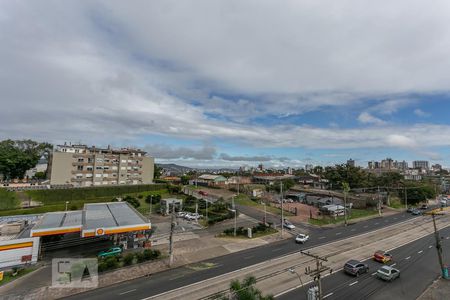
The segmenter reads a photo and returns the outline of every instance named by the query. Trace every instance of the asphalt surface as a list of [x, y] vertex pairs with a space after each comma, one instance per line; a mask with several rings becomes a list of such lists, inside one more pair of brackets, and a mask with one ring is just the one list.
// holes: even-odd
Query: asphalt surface
[[293, 238], [246, 250], [207, 260], [206, 262], [215, 264], [215, 267], [202, 270], [193, 270], [185, 266], [153, 274], [149, 276], [94, 290], [69, 297], [69, 299], [122, 299], [126, 295], [127, 300], [140, 299], [158, 294], [236, 270], [297, 251], [306, 249], [366, 232], [371, 231], [416, 217], [406, 213], [400, 213], [390, 216], [371, 219], [345, 227], [341, 226], [334, 228], [327, 229], [313, 228], [309, 226], [297, 228], [294, 232], [308, 232], [310, 236], [308, 243], [301, 245], [295, 243]]
[[[415, 299], [420, 296], [435, 279], [439, 277], [440, 271], [435, 244], [434, 233], [389, 252], [393, 255], [393, 261], [386, 264], [391, 265], [400, 270], [400, 278], [396, 279], [392, 282], [386, 282], [377, 278], [374, 273], [383, 265], [371, 259], [365, 261], [369, 266], [369, 272], [358, 277], [352, 276], [340, 271], [326, 277], [322, 281], [322, 287], [324, 299], [330, 300], [335, 299], [402, 299]], [[296, 289], [276, 298], [281, 300], [300, 299], [307, 299], [307, 289], [315, 284], [311, 283], [300, 289]], [[449, 251], [444, 249], [450, 249], [450, 228], [446, 228], [439, 231], [441, 238], [443, 249], [444, 263], [450, 264]], [[369, 257], [373, 253], [368, 253]]]

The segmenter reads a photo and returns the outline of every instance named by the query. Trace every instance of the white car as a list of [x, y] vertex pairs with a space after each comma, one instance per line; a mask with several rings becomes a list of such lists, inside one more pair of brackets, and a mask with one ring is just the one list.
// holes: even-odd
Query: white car
[[285, 221], [283, 225], [284, 227], [291, 230], [295, 229], [295, 225], [294, 225], [291, 223], [287, 221]]
[[310, 235], [302, 234], [298, 234], [295, 239], [296, 243], [302, 243], [302, 244], [306, 242], [307, 240], [308, 242], [309, 236]]
[[179, 212], [177, 213], [177, 217], [178, 217], [182, 218], [186, 216], [187, 212]]
[[190, 213], [188, 214], [184, 217], [188, 220], [198, 220], [201, 216], [197, 213]]

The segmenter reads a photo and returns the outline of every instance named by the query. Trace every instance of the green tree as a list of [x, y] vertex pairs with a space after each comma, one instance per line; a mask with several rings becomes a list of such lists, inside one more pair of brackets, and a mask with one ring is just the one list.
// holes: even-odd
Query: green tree
[[9, 140], [0, 141], [0, 174], [2, 174], [5, 179], [23, 178], [26, 171], [36, 165], [39, 159], [43, 156], [48, 159], [48, 157], [52, 149], [52, 145], [47, 143], [41, 143], [30, 140]]
[[46, 177], [46, 176], [45, 172], [36, 172], [34, 176], [34, 178], [39, 179], [45, 179]]
[[161, 177], [163, 169], [157, 165], [155, 163], [154, 168], [154, 179], [159, 179]]
[[[253, 276], [248, 276], [241, 282], [238, 280], [233, 280], [230, 284], [230, 293], [231, 299], [244, 300], [272, 300], [275, 298], [271, 295], [263, 296], [261, 291], [255, 287], [256, 282], [256, 278]], [[222, 299], [230, 299], [230, 298], [225, 297]]]

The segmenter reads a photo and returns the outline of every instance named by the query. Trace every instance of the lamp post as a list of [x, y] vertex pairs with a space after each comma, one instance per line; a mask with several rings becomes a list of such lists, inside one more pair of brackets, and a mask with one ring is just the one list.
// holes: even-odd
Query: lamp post
[[68, 209], [68, 207], [69, 201], [66, 201], [65, 204], [65, 211], [69, 210]]
[[[299, 272], [296, 272], [294, 268], [291, 268], [287, 270], [292, 274], [296, 274], [301, 284], [301, 287], [303, 287], [303, 283], [301, 277], [298, 273]], [[308, 300], [308, 295], [305, 289], [306, 300], [307, 298]]]
[[262, 202], [262, 204], [264, 207], [264, 223], [266, 226], [267, 222], [267, 216], [266, 207], [266, 203], [264, 202]]
[[234, 237], [236, 237], [237, 231], [237, 210], [235, 209], [230, 210], [234, 212]]

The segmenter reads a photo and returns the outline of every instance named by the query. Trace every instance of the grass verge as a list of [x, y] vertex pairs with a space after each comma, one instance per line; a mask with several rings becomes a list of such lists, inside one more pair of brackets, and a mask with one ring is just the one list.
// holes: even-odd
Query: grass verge
[[[315, 225], [321, 226], [324, 225], [335, 224], [339, 223], [344, 222], [344, 216], [340, 216], [336, 218], [330, 217], [325, 217], [321, 219], [309, 219], [309, 223]], [[378, 214], [378, 211], [372, 210], [356, 209], [352, 209], [350, 214], [348, 216], [348, 220], [355, 220], [361, 218]]]

